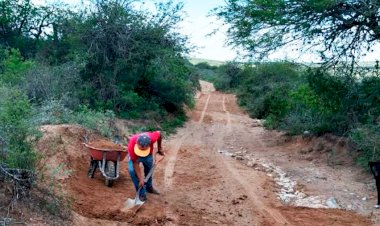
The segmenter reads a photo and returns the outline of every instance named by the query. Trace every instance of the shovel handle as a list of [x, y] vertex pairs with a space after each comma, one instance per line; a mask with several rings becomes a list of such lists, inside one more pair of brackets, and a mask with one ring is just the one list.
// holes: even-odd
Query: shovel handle
[[[165, 155], [161, 157], [163, 158], [158, 159], [155, 165], [154, 163], [151, 169], [144, 179], [144, 184], [147, 183], [147, 182], [152, 175], [154, 170], [156, 166], [156, 164], [157, 164], [162, 161], [165, 157]], [[140, 186], [137, 191], [136, 193], [136, 197], [135, 200], [138, 200], [139, 199], [139, 195], [141, 190], [143, 186]]]

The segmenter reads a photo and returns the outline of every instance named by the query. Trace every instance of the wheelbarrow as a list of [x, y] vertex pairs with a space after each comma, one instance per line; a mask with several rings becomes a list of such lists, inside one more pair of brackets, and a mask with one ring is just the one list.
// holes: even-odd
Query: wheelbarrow
[[98, 167], [105, 180], [105, 185], [112, 188], [113, 182], [119, 178], [120, 165], [120, 161], [123, 161], [127, 155], [126, 147], [121, 146], [117, 148], [111, 148], [97, 147], [87, 143], [82, 143], [90, 150], [90, 166], [88, 172], [88, 177], [93, 178], [96, 170]]

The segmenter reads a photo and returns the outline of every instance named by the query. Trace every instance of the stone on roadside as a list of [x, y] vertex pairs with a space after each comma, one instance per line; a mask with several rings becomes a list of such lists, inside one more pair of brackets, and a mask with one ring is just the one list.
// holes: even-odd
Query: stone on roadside
[[326, 205], [330, 208], [340, 208], [340, 207], [335, 198], [334, 197], [330, 197], [330, 198], [326, 200]]

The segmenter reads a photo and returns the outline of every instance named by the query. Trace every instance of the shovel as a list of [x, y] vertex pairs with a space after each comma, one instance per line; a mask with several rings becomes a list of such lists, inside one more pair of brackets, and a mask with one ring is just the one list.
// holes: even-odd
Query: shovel
[[[141, 185], [136, 193], [135, 199], [128, 198], [126, 202], [126, 207], [127, 209], [131, 209], [136, 206], [141, 207], [145, 202], [140, 200], [139, 197], [140, 192], [142, 188], [142, 186]], [[152, 175], [155, 167], [155, 165], [153, 165], [153, 166], [144, 180], [144, 185], [147, 182]]]
[[[128, 198], [126, 202], [125, 206], [127, 209], [131, 209], [137, 206], [138, 208], [134, 211], [137, 211], [145, 202], [140, 200], [139, 198], [139, 194], [142, 188], [142, 186], [141, 186], [136, 193], [135, 199]], [[147, 175], [144, 180], [144, 184], [147, 183], [147, 182], [152, 175], [154, 170], [154, 169], [159, 162], [163, 160], [164, 156], [154, 164], [151, 169]]]

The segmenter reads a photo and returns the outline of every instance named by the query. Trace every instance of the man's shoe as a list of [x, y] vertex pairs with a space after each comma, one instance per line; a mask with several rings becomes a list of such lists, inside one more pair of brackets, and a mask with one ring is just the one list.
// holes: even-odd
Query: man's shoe
[[152, 187], [148, 188], [147, 187], [147, 192], [150, 193], [158, 195], [160, 195], [160, 193], [156, 188]]
[[145, 202], [147, 200], [147, 196], [145, 195], [140, 195], [139, 198], [140, 201]]

